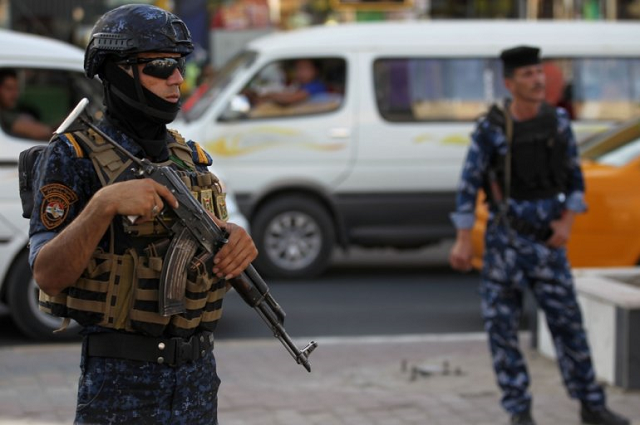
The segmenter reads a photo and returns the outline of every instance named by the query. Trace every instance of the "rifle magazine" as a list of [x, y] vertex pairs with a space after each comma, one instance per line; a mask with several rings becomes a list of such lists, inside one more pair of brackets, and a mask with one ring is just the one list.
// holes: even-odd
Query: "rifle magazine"
[[178, 235], [174, 237], [168, 250], [170, 254], [164, 261], [160, 280], [159, 295], [159, 313], [164, 316], [169, 316], [181, 313], [185, 311], [185, 294], [187, 278], [187, 274], [190, 263], [195, 254], [199, 244], [192, 238], [190, 233], [185, 227]]

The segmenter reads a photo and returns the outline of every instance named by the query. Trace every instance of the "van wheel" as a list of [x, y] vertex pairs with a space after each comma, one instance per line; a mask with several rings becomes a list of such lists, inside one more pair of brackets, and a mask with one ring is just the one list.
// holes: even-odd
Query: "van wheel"
[[23, 251], [16, 259], [9, 273], [7, 282], [8, 286], [7, 301], [14, 322], [25, 335], [36, 340], [47, 341], [60, 341], [78, 339], [78, 331], [81, 327], [73, 320], [64, 332], [53, 333], [54, 330], [59, 329], [62, 324], [63, 319], [52, 316], [39, 310], [38, 305], [38, 287], [32, 276], [31, 270], [28, 264], [28, 251]]
[[263, 274], [274, 277], [296, 278], [317, 276], [326, 269], [330, 261], [335, 241], [335, 233], [332, 220], [326, 209], [313, 198], [304, 196], [288, 196], [273, 200], [266, 204], [257, 212], [251, 226], [252, 232], [259, 254], [255, 262], [256, 268]]

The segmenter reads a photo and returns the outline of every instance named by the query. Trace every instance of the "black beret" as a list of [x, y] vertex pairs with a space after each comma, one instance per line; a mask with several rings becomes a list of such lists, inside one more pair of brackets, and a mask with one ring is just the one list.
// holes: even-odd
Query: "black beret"
[[540, 49], [535, 47], [525, 46], [519, 46], [501, 51], [500, 57], [503, 62], [504, 68], [512, 70], [519, 67], [533, 65], [541, 63], [539, 55], [540, 53]]

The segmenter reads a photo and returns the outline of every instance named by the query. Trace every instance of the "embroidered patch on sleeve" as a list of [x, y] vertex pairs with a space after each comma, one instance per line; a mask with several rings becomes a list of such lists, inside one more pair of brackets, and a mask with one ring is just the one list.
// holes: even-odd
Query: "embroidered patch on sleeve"
[[40, 215], [41, 220], [45, 227], [50, 230], [59, 226], [65, 219], [69, 211], [69, 207], [78, 200], [76, 193], [71, 189], [64, 185], [55, 183], [43, 186], [40, 190], [43, 195], [43, 200]]

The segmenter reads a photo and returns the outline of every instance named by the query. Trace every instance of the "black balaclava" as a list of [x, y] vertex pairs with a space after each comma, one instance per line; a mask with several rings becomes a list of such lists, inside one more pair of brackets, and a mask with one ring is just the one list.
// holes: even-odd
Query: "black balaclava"
[[103, 81], [104, 91], [104, 98], [107, 119], [117, 128], [130, 137], [142, 147], [148, 157], [153, 161], [164, 161], [168, 156], [167, 142], [170, 138], [165, 125], [172, 122], [180, 109], [180, 103], [172, 103], [161, 98], [142, 86], [140, 82], [137, 66], [132, 66], [134, 74], [133, 78], [112, 60], [106, 60], [104, 68], [104, 73], [101, 77]]

